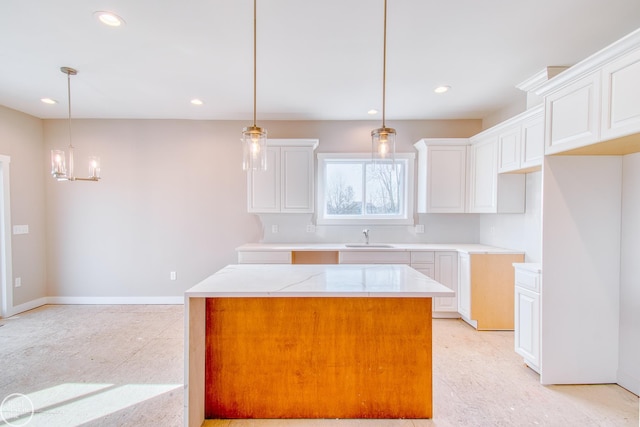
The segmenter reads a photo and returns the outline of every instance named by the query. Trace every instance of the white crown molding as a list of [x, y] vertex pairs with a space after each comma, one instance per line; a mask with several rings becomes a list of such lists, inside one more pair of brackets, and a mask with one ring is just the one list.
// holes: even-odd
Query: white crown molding
[[568, 66], [549, 66], [517, 85], [516, 84], [516, 88], [525, 92], [535, 91], [549, 80], [557, 75], [561, 72], [569, 68]]
[[596, 71], [606, 64], [635, 49], [640, 48], [640, 28], [631, 33], [576, 64], [558, 75], [539, 87], [535, 93], [538, 95], [545, 95], [550, 92], [560, 88], [586, 75]]
[[545, 105], [541, 104], [530, 108], [521, 113], [506, 120], [490, 128], [486, 129], [479, 133], [470, 137], [470, 141], [472, 145], [478, 142], [478, 139], [482, 139], [489, 136], [493, 136], [500, 132], [501, 132], [508, 128], [537, 114], [543, 114], [544, 106]]

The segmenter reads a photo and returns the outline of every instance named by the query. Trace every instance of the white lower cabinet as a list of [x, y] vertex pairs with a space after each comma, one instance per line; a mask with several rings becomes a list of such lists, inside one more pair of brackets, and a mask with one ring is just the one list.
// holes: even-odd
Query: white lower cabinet
[[[423, 251], [411, 251], [411, 267], [431, 278], [446, 286], [457, 293], [457, 252]], [[453, 297], [433, 297], [433, 313], [434, 317], [459, 317], [458, 310], [457, 295]]]
[[471, 288], [470, 265], [470, 255], [467, 253], [460, 253], [458, 260], [458, 279], [459, 277], [458, 286], [458, 311], [466, 320], [470, 321], [471, 317]]
[[540, 327], [541, 323], [540, 314], [540, 271], [539, 264], [526, 264], [514, 263], [515, 272], [514, 331], [514, 341], [515, 351], [523, 357], [526, 364], [536, 372], [540, 373]]

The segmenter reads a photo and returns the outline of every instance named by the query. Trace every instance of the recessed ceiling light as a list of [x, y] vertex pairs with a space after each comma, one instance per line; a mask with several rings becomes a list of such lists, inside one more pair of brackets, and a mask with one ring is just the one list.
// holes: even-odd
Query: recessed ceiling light
[[95, 11], [94, 15], [100, 22], [108, 26], [114, 27], [118, 27], [124, 25], [125, 21], [120, 17], [112, 12], [104, 11]]
[[375, 109], [372, 109], [368, 111], [369, 116], [370, 115], [374, 115], [378, 113], [379, 112]]
[[450, 90], [451, 88], [450, 86], [446, 85], [441, 85], [443, 86], [439, 86], [434, 89], [434, 92], [439, 94], [444, 93]]
[[57, 104], [57, 101], [53, 99], [49, 98], [41, 98], [41, 102], [45, 103], [50, 105]]
[[189, 102], [191, 102], [191, 104], [200, 106], [201, 105], [205, 104], [204, 103], [202, 100], [198, 99], [193, 99]]

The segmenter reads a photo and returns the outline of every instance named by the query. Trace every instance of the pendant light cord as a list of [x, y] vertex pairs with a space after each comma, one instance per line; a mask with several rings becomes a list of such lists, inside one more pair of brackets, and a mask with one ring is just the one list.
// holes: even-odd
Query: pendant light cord
[[386, 94], [386, 48], [387, 40], [386, 42], [387, 36], [386, 38], [387, 30], [387, 0], [384, 0], [384, 16], [383, 39], [383, 77], [382, 116], [382, 127], [384, 128], [386, 127], [385, 122], [385, 116]]
[[254, 99], [253, 106], [253, 126], [256, 127], [256, 121], [257, 87], [256, 79], [257, 71], [257, 46], [257, 18], [256, 5], [257, 1], [254, 0], [253, 21], [253, 95]]
[[71, 72], [67, 71], [66, 73], [67, 75], [68, 85], [68, 125], [69, 141], [69, 145], [70, 149], [73, 149], [72, 141], [71, 124], [71, 97], [70, 82], [70, 78]]

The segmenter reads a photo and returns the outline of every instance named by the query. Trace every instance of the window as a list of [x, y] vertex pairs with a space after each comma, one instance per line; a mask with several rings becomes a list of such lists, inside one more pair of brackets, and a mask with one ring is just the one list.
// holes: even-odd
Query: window
[[396, 154], [395, 164], [390, 160], [380, 160], [372, 161], [370, 154], [334, 154], [320, 153], [318, 157], [318, 224], [413, 224], [413, 176], [414, 154]]

